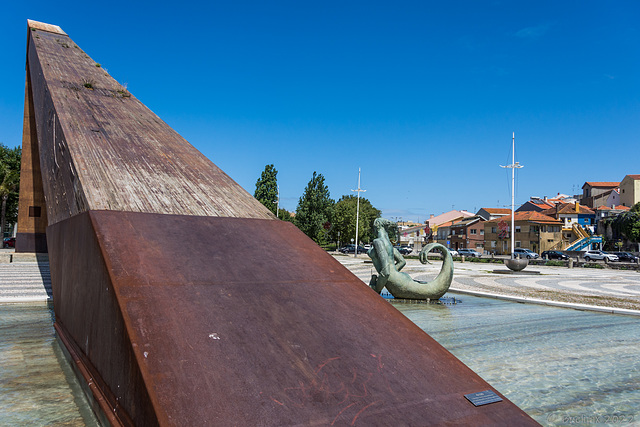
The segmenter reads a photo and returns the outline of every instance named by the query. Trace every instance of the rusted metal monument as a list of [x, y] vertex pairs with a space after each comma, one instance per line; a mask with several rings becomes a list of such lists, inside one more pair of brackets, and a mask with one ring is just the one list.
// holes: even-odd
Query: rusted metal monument
[[114, 425], [427, 425], [432, 424], [497, 425], [535, 425], [534, 421], [507, 399], [476, 407], [465, 395], [492, 391], [491, 387], [293, 226], [278, 219], [107, 74], [57, 26], [28, 21], [28, 35], [22, 176], [17, 251], [49, 251], [57, 332], [103, 423]]

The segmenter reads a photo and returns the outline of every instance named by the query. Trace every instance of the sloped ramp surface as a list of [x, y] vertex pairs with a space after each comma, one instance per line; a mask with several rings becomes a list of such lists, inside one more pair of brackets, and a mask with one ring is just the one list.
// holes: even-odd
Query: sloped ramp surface
[[[59, 253], [62, 246], [85, 248], [72, 256], [74, 262], [104, 264], [104, 274], [91, 273], [94, 277], [56, 278], [64, 285], [53, 293], [55, 301], [74, 312], [60, 313], [62, 318], [98, 316], [90, 322], [63, 326], [62, 332], [74, 337], [91, 337], [77, 343], [80, 351], [90, 357], [98, 372], [105, 373], [99, 382], [114, 393], [113, 402], [122, 404], [131, 390], [140, 390], [148, 408], [132, 416], [138, 426], [153, 413], [160, 425], [392, 425], [400, 420], [403, 425], [461, 424], [466, 425], [537, 424], [508, 400], [476, 408], [463, 395], [492, 388], [289, 223], [268, 220], [182, 216], [101, 211], [91, 211], [48, 229], [52, 253]], [[132, 377], [125, 366], [112, 367], [112, 359], [122, 353], [137, 367]], [[118, 335], [127, 335], [130, 341], [114, 345], [113, 331], [103, 325], [109, 315]], [[87, 232], [70, 246], [69, 231], [82, 229]], [[55, 271], [66, 271], [63, 259], [52, 256], [52, 263], [61, 264]], [[72, 290], [85, 286], [82, 297]]]

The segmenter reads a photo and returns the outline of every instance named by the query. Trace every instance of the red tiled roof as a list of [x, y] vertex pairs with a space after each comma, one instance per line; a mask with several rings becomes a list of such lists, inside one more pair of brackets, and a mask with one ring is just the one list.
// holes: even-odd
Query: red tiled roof
[[510, 214], [511, 210], [507, 208], [483, 208], [485, 211], [491, 214]]
[[[576, 204], [572, 203], [566, 203], [562, 204], [559, 204], [557, 208], [551, 208], [541, 212], [544, 214], [547, 215], [555, 215], [557, 211], [557, 213], [568, 214], [572, 213], [576, 213]], [[578, 205], [578, 213], [585, 214], [591, 214], [595, 212], [587, 207], [582, 205]]]
[[541, 199], [537, 199], [534, 201], [535, 200], [530, 200], [524, 203], [521, 207], [526, 205], [527, 204], [533, 205], [538, 207], [542, 209], [546, 209], [550, 207], [554, 206], [554, 203], [550, 202], [551, 199], [547, 199], [546, 201]]
[[451, 221], [449, 221], [444, 223], [437, 226], [438, 228], [443, 227], [447, 227], [452, 225], [457, 221], [453, 220]]
[[[520, 212], [515, 212], [514, 217], [514, 221], [527, 221], [539, 223], [543, 223], [560, 224], [562, 221], [556, 219], [546, 215], [540, 212], [532, 211], [522, 211]], [[497, 218], [484, 223], [489, 224], [498, 223], [501, 221], [511, 221], [511, 216], [510, 214], [506, 217]]]
[[585, 182], [585, 185], [588, 185], [592, 187], [603, 187], [612, 188], [619, 187], [620, 183], [621, 182]]
[[630, 207], [628, 207], [621, 205], [610, 207], [604, 205], [594, 209], [597, 210], [630, 210]]
[[640, 175], [638, 174], [633, 174], [631, 175], [626, 175], [629, 177], [633, 179], [634, 180], [638, 180], [640, 179]]

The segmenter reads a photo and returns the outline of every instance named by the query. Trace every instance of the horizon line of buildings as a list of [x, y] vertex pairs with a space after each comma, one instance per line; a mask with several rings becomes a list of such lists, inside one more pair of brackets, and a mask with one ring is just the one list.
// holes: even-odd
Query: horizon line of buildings
[[[625, 175], [621, 182], [584, 182], [582, 195], [570, 196], [558, 193], [557, 197], [549, 198], [532, 197], [514, 211], [515, 248], [521, 247], [537, 252], [549, 250], [577, 250], [602, 249], [604, 240], [615, 240], [619, 242], [620, 247], [631, 245], [606, 226], [604, 220], [621, 214], [640, 201], [640, 175]], [[438, 242], [451, 249], [470, 248], [482, 253], [511, 254], [511, 209], [503, 208], [482, 208], [474, 214], [465, 210], [452, 210], [436, 216], [432, 215], [422, 224], [404, 222], [398, 223], [400, 234], [398, 244], [414, 246], [417, 251], [419, 246], [431, 242]]]

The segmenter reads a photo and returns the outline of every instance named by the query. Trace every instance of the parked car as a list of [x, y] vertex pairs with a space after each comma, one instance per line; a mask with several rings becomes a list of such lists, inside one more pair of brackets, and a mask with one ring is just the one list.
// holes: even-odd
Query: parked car
[[[355, 253], [355, 244], [349, 244], [339, 249], [340, 252], [344, 254], [349, 253]], [[358, 253], [365, 253], [368, 251], [362, 246], [358, 246]]]
[[3, 243], [2, 247], [5, 248], [14, 248], [15, 246], [15, 237], [8, 237], [3, 239]]
[[459, 255], [459, 254], [457, 250], [450, 248], [448, 248], [449, 251], [452, 257], [460, 256]]
[[458, 250], [458, 254], [459, 256], [472, 257], [481, 257], [480, 253], [472, 249], [466, 248], [461, 248], [459, 249]]
[[610, 262], [615, 261], [619, 261], [618, 257], [614, 254], [610, 254], [606, 252], [598, 250], [590, 250], [586, 251], [583, 257], [588, 262], [592, 260], [605, 260]]
[[535, 259], [539, 258], [539, 254], [530, 250], [531, 249], [521, 248], [514, 248], [514, 253], [517, 257], [531, 259]]
[[612, 252], [612, 254], [616, 255], [619, 259], [619, 261], [624, 262], [634, 262], [634, 263], [638, 261], [638, 257], [628, 252]]
[[541, 256], [542, 258], [563, 260], [568, 260], [569, 257], [565, 254], [559, 251], [553, 250], [548, 250], [550, 251], [546, 251], [542, 252]]
[[395, 249], [397, 249], [402, 255], [406, 255], [410, 254], [413, 250], [413, 248], [409, 246], [396, 246]]

